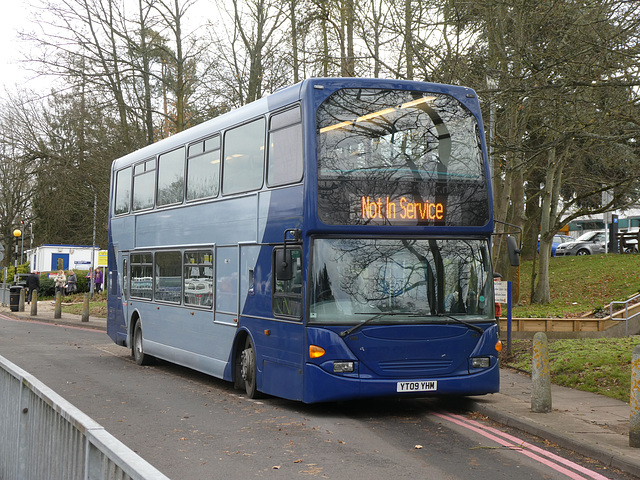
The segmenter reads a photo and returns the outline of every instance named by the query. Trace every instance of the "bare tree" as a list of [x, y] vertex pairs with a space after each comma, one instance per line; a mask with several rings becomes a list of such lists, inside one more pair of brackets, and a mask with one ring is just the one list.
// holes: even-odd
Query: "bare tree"
[[164, 66], [163, 83], [172, 94], [174, 111], [171, 113], [164, 111], [165, 118], [171, 121], [173, 125], [172, 133], [179, 132], [192, 125], [191, 119], [193, 115], [190, 111], [190, 98], [199, 83], [197, 68], [197, 63], [206, 46], [199, 43], [197, 35], [198, 26], [188, 30], [185, 24], [185, 19], [189, 10], [196, 4], [198, 0], [156, 0], [153, 5], [163, 20], [162, 24], [165, 30], [170, 33], [172, 47], [165, 45], [164, 49], [166, 62]]

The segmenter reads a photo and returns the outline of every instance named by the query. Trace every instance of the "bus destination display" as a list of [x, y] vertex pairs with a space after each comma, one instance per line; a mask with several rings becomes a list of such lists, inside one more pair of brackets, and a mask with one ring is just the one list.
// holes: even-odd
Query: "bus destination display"
[[361, 219], [368, 220], [388, 221], [393, 223], [405, 221], [415, 222], [430, 221], [442, 221], [445, 216], [445, 207], [443, 203], [426, 201], [422, 202], [412, 201], [404, 196], [401, 197], [397, 200], [393, 200], [388, 196], [384, 198], [379, 197], [361, 196]]

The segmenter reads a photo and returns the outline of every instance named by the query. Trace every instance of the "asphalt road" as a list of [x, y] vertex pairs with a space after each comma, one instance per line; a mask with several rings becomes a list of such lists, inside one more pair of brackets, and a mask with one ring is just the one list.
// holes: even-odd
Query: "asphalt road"
[[[316, 405], [308, 405], [270, 397], [257, 401], [248, 400], [230, 384], [180, 367], [161, 362], [149, 367], [138, 367], [125, 348], [114, 345], [103, 332], [13, 320], [0, 316], [0, 354], [35, 376], [105, 427], [110, 432], [170, 478], [183, 480], [200, 479], [272, 478], [383, 479], [502, 479], [627, 478], [581, 458], [574, 458], [569, 454], [491, 425], [485, 420], [455, 413], [454, 405], [438, 400], [382, 400]], [[563, 462], [552, 454], [561, 454], [577, 464]], [[523, 448], [525, 440], [534, 444]]]

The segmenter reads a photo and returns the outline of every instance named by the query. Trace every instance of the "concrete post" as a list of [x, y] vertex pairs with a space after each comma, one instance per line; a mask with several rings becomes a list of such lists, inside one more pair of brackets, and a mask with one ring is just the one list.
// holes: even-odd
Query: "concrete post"
[[547, 337], [542, 331], [535, 334], [533, 341], [532, 366], [532, 383], [531, 406], [532, 412], [537, 413], [548, 413], [552, 411], [551, 384], [548, 357], [548, 344]]
[[81, 321], [84, 322], [88, 322], [89, 320], [89, 297], [90, 297], [89, 293], [85, 293], [84, 295], [83, 304], [82, 316]]
[[25, 289], [24, 287], [20, 289], [19, 302], [18, 312], [24, 312], [25, 310], [25, 295], [26, 287]]
[[37, 316], [37, 290], [33, 290], [31, 300], [31, 305], [30, 316]]
[[629, 447], [640, 448], [640, 346], [633, 347], [632, 356], [631, 386], [630, 393], [630, 419], [629, 442]]
[[55, 306], [54, 315], [54, 319], [61, 319], [61, 312], [62, 296], [60, 291], [58, 291], [57, 293], [56, 291]]

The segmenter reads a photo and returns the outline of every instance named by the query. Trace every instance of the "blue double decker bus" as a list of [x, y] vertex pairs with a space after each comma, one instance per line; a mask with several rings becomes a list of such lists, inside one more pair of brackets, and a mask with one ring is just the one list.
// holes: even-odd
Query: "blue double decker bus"
[[498, 357], [501, 346], [495, 315], [490, 241], [493, 230], [492, 196], [478, 96], [469, 88], [411, 81], [347, 78], [312, 78], [113, 161], [109, 218], [108, 273], [108, 333], [116, 343], [130, 348], [138, 365], [158, 357], [232, 382], [252, 398], [263, 393], [309, 403], [382, 396], [476, 395], [499, 391]]

